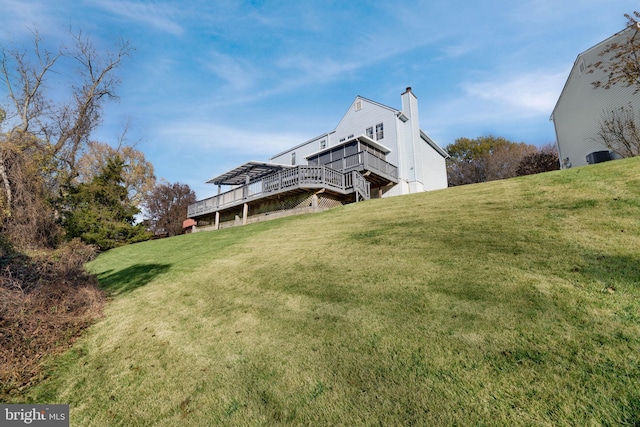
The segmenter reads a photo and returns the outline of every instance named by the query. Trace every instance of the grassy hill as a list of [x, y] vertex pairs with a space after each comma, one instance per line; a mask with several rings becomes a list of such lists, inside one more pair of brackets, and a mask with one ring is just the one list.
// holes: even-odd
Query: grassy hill
[[138, 244], [107, 252], [88, 265], [112, 297], [104, 316], [68, 353], [51, 363], [49, 379], [29, 394], [31, 401], [71, 404], [72, 426], [330, 425], [639, 425], [640, 415], [640, 158], [502, 181], [353, 204], [327, 212]]

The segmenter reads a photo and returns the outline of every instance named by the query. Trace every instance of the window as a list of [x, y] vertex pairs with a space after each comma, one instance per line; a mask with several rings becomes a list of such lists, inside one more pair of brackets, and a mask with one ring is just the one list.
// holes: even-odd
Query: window
[[581, 76], [584, 72], [586, 68], [585, 64], [584, 59], [581, 59], [579, 65], [579, 72]]
[[321, 150], [326, 148], [326, 139], [324, 139], [320, 141], [320, 148]]
[[351, 135], [347, 136], [347, 139], [352, 139], [354, 136], [354, 134], [349, 134]]
[[293, 152], [291, 154], [291, 165], [295, 165], [296, 163], [296, 154], [297, 153]]
[[361, 100], [357, 100], [355, 103], [355, 111], [357, 111], [361, 110], [362, 106], [362, 102]]
[[373, 139], [373, 127], [370, 127], [366, 129], [366, 136], [371, 139]]
[[338, 141], [340, 142], [344, 142], [346, 139], [347, 138], [342, 138]]
[[383, 123], [380, 123], [376, 125], [376, 140], [380, 140], [384, 138], [384, 134]]

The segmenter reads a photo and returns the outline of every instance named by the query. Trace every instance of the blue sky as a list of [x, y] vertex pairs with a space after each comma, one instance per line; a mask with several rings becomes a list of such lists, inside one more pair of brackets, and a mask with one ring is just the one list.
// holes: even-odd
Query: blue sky
[[[203, 181], [249, 160], [265, 160], [282, 150], [334, 129], [357, 94], [400, 110], [400, 94], [410, 85], [419, 100], [421, 127], [444, 148], [458, 137], [473, 138], [490, 134], [539, 146], [556, 141], [550, 115], [577, 55], [625, 27], [624, 14], [639, 8], [636, 0], [524, 0], [338, 1], [270, 0], [234, 1], [0, 0], [0, 45], [28, 45], [32, 28], [37, 28], [44, 41], [54, 47], [65, 41], [69, 27], [89, 35], [98, 49], [112, 49], [119, 37], [128, 40], [135, 49], [119, 70], [119, 101], [107, 105], [103, 123], [94, 136], [98, 140], [115, 144], [124, 127], [128, 126], [127, 138], [153, 163], [158, 178], [186, 183], [203, 199], [217, 190]], [[0, 87], [0, 102], [5, 103], [6, 90]]]

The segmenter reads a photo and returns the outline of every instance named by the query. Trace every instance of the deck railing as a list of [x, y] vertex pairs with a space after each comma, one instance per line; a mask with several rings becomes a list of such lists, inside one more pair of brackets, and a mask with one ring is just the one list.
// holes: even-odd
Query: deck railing
[[344, 174], [338, 171], [322, 166], [309, 166], [301, 165], [296, 167], [281, 170], [256, 181], [206, 199], [198, 201], [188, 206], [188, 216], [192, 217], [213, 212], [228, 207], [267, 196], [276, 193], [296, 188], [325, 188], [334, 189], [345, 194], [354, 191], [352, 181], [351, 174]]
[[397, 179], [397, 167], [367, 152], [360, 152], [335, 161], [325, 166], [317, 165], [301, 165], [296, 167], [283, 169], [246, 185], [242, 185], [224, 193], [197, 202], [188, 206], [188, 218], [214, 212], [219, 210], [280, 192], [296, 188], [322, 188], [333, 189], [344, 194], [355, 192], [365, 199], [370, 199], [370, 185], [358, 171], [371, 170], [381, 175]]
[[378, 157], [366, 151], [362, 151], [352, 155], [335, 160], [325, 165], [326, 166], [332, 169], [347, 172], [353, 170], [369, 170], [377, 173], [385, 177], [389, 177], [395, 179], [398, 177], [397, 167]]

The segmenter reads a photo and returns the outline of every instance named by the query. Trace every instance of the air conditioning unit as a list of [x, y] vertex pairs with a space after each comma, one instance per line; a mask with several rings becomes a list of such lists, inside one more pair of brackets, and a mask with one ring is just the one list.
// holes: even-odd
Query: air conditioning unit
[[594, 164], [604, 162], [611, 160], [610, 154], [609, 151], [598, 151], [590, 153], [586, 156], [586, 160], [588, 164]]

